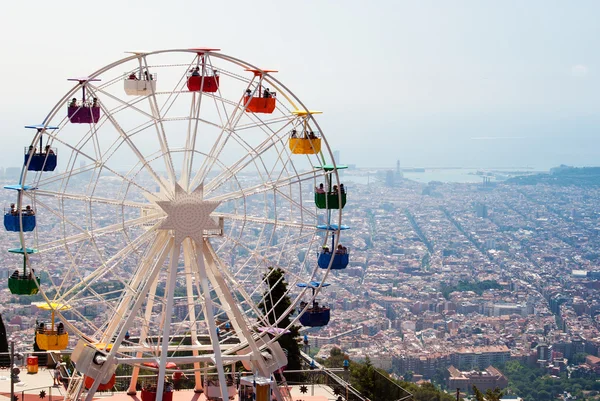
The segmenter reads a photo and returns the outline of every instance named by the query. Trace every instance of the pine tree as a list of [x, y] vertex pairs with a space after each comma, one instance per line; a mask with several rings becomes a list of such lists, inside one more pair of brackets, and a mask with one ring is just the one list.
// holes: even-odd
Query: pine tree
[[473, 390], [475, 398], [478, 401], [498, 401], [502, 398], [503, 394], [501, 390], [497, 388], [493, 390], [489, 389], [487, 390], [485, 394], [480, 391], [476, 386], [473, 386]]
[[[291, 323], [289, 315], [284, 314], [291, 304], [291, 300], [287, 294], [287, 289], [288, 285], [284, 277], [284, 272], [281, 268], [274, 269], [270, 266], [268, 271], [263, 278], [267, 282], [268, 288], [263, 295], [263, 300], [259, 305], [259, 307], [265, 315], [270, 325], [282, 328], [287, 328]], [[298, 344], [299, 330], [299, 326], [293, 326], [289, 328], [290, 332], [279, 337], [277, 341], [287, 353], [288, 362], [287, 367], [288, 370], [301, 370], [300, 348]], [[282, 316], [284, 317], [277, 323], [275, 322]]]
[[376, 388], [375, 373], [375, 369], [372, 364], [369, 357], [367, 356], [364, 364], [356, 365], [352, 365], [351, 368], [352, 383], [361, 394], [367, 398], [371, 400], [375, 398]]

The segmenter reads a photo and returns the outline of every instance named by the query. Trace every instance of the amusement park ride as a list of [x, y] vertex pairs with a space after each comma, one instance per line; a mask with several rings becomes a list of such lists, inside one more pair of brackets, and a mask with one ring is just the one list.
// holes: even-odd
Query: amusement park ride
[[[36, 326], [36, 342], [41, 350], [70, 350], [77, 369], [70, 377], [66, 399], [91, 401], [96, 391], [114, 387], [117, 366], [130, 365], [129, 395], [140, 393], [142, 401], [171, 400], [170, 384], [161, 378], [182, 374], [193, 379], [195, 391], [208, 399], [292, 400], [283, 373], [288, 357], [277, 341], [297, 322], [308, 328], [328, 325], [332, 311], [316, 301], [330, 271], [348, 267], [349, 252], [340, 242], [340, 233], [350, 227], [342, 224], [342, 210], [346, 203], [346, 191], [337, 173], [346, 166], [336, 165], [329, 145], [312, 112], [268, 70], [220, 53], [219, 49], [201, 48], [134, 53], [79, 79], [39, 125], [25, 126], [35, 131], [30, 146], [26, 147], [19, 184], [4, 186], [17, 194], [15, 203], [5, 210], [4, 223], [6, 230], [17, 233], [20, 247], [8, 251], [22, 257], [22, 264], [7, 281], [11, 293], [24, 296], [38, 294], [45, 300], [36, 306], [50, 312], [50, 320]], [[272, 266], [284, 270], [291, 305], [281, 314], [267, 281]], [[138, 384], [141, 368], [155, 372], [155, 377]], [[291, 316], [289, 326], [281, 323], [286, 316]]]

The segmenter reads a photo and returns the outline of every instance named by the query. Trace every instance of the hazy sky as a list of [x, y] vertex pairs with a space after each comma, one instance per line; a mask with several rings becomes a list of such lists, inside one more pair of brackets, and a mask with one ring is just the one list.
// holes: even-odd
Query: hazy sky
[[600, 1], [487, 1], [483, 0], [463, 1], [324, 1], [186, 1], [170, 0], [73, 2], [32, 0], [3, 2], [0, 29], [2, 56], [0, 70], [2, 78], [0, 134], [5, 145], [0, 149], [1, 165], [18, 165], [22, 159], [18, 151], [29, 139], [22, 125], [40, 122], [71, 86], [65, 78], [85, 75], [124, 56], [123, 51], [197, 47], [218, 47], [225, 53], [263, 67], [280, 69], [278, 78], [311, 108], [325, 111], [319, 121], [333, 148], [341, 150], [342, 162], [366, 166], [392, 166], [398, 158], [404, 166], [529, 166], [545, 168], [562, 163], [581, 165], [600, 165], [600, 30], [597, 19], [600, 14]]

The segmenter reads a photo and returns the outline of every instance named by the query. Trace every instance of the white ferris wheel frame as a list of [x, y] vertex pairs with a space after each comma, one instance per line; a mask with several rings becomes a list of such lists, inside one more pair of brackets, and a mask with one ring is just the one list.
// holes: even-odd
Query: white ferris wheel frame
[[[60, 130], [38, 130], [32, 141], [33, 146], [43, 137], [56, 144], [73, 152], [64, 174], [47, 178], [40, 172], [33, 176], [37, 188], [32, 191], [19, 190], [18, 201], [19, 208], [23, 203], [25, 196], [31, 197], [37, 205], [43, 206], [45, 196], [89, 203], [91, 208], [91, 204], [119, 204], [123, 207], [144, 208], [149, 204], [92, 196], [85, 196], [43, 189], [45, 184], [71, 180], [72, 176], [99, 168], [107, 169], [130, 187], [143, 190], [129, 174], [136, 169], [147, 172], [159, 187], [161, 193], [173, 193], [169, 185], [181, 181], [185, 190], [189, 191], [203, 182], [210, 170], [217, 164], [222, 168], [221, 172], [205, 186], [205, 190], [210, 192], [229, 180], [238, 180], [236, 174], [252, 163], [264, 163], [260, 153], [269, 149], [277, 142], [285, 144], [285, 132], [272, 132], [258, 148], [253, 147], [237, 134], [237, 130], [250, 129], [253, 125], [237, 127], [237, 122], [246, 114], [240, 100], [237, 105], [239, 116], [232, 122], [233, 115], [226, 119], [227, 124], [221, 124], [221, 132], [199, 170], [192, 176], [192, 160], [195, 156], [201, 103], [206, 96], [211, 101], [211, 96], [201, 92], [193, 95], [188, 122], [195, 121], [195, 127], [187, 131], [185, 149], [170, 149], [156, 92], [126, 102], [103, 90], [101, 86], [90, 85], [91, 79], [95, 79], [123, 64], [139, 59], [140, 67], [148, 70], [148, 57], [170, 53], [187, 53], [199, 55], [198, 49], [175, 49], [134, 54], [103, 67], [91, 74], [83, 83], [95, 93], [112, 97], [116, 101], [122, 101], [122, 109], [132, 109], [145, 113], [135, 105], [141, 101], [150, 100], [153, 121], [159, 139], [160, 149], [151, 161], [140, 151], [131, 139], [138, 131], [131, 132], [120, 131], [123, 141], [138, 158], [137, 163], [124, 175], [102, 162], [102, 154], [83, 155], [93, 161], [92, 165], [76, 169], [73, 154], [81, 154], [78, 147], [60, 139]], [[132, 281], [124, 283], [130, 289], [137, 288], [137, 299], [131, 291], [121, 296], [118, 309], [113, 312], [122, 319], [113, 319], [104, 330], [105, 336], [97, 340], [106, 344], [111, 343], [116, 344], [107, 352], [107, 362], [134, 364], [134, 376], [139, 370], [139, 364], [153, 359], [140, 357], [143, 353], [130, 346], [128, 351], [118, 351], [126, 334], [137, 315], [127, 311], [140, 308], [146, 300], [146, 314], [152, 311], [152, 300], [146, 297], [149, 292], [156, 291], [158, 276], [167, 258], [169, 262], [167, 284], [166, 311], [173, 308], [173, 292], [176, 284], [177, 266], [183, 252], [185, 274], [192, 274], [193, 269], [200, 282], [196, 282], [197, 294], [210, 294], [210, 284], [220, 300], [226, 299], [229, 304], [237, 304], [227, 286], [224, 276], [231, 282], [236, 282], [230, 271], [223, 267], [208, 238], [199, 244], [187, 239], [180, 245], [174, 243], [168, 231], [150, 230], [134, 239], [110, 259], [102, 262], [106, 270], [98, 268], [88, 277], [82, 277], [82, 282], [91, 283], [119, 265], [127, 256], [143, 243], [153, 242]], [[201, 370], [197, 362], [212, 359], [217, 368], [222, 394], [226, 394], [223, 365], [227, 362], [245, 359], [230, 352], [248, 346], [261, 374], [269, 376], [255, 333], [251, 333], [239, 308], [231, 308], [228, 317], [238, 335], [243, 337], [240, 347], [228, 349], [213, 346], [214, 353], [200, 356], [198, 351], [207, 351], [200, 345], [188, 347], [194, 353], [194, 357], [168, 357], [169, 341], [162, 341], [159, 362], [158, 376], [164, 378], [166, 362], [188, 363], [193, 359], [195, 366], [194, 373], [198, 378]], [[283, 171], [275, 180], [263, 181], [252, 188], [243, 188], [239, 193], [217, 196], [210, 200], [228, 200], [245, 198], [249, 194], [261, 194], [271, 189], [315, 179], [317, 170], [300, 172], [294, 169], [295, 174], [282, 177]], [[84, 230], [77, 234], [46, 243], [46, 251], [88, 239], [93, 243], [96, 236], [138, 225], [153, 221], [157, 218], [156, 212], [148, 215], [88, 232]], [[270, 74], [266, 73], [259, 78], [266, 82], [296, 110], [304, 110], [311, 125], [322, 133], [317, 121], [300, 99]], [[252, 216], [244, 208], [244, 215], [215, 212], [215, 216], [227, 219], [267, 224], [310, 230], [316, 230], [301, 223], [289, 223]], [[219, 162], [219, 156], [230, 136], [249, 149], [237, 161], [229, 165]], [[98, 126], [92, 124], [89, 133], [82, 140], [95, 141], [102, 124], [110, 123], [119, 132], [119, 125], [114, 116], [120, 109], [105, 109], [100, 103], [105, 119]], [[48, 126], [64, 109], [64, 104], [81, 89], [82, 85], [78, 83], [60, 99], [44, 120], [43, 126]], [[212, 346], [219, 344], [213, 312], [211, 296], [204, 295], [203, 309], [208, 323]], [[243, 68], [261, 71], [258, 67], [238, 59], [208, 50], [204, 55], [221, 60]], [[300, 298], [310, 295], [309, 288], [304, 288], [276, 323], [295, 310]], [[151, 162], [163, 158], [168, 177], [168, 182], [152, 168]], [[192, 284], [192, 280], [186, 280], [190, 318], [195, 315]], [[49, 205], [43, 209], [55, 214], [57, 218], [66, 220], [64, 224], [80, 228], [78, 224], [65, 218], [65, 210], [54, 210]], [[183, 152], [184, 160], [180, 179], [173, 164], [173, 154]], [[340, 207], [336, 213], [337, 228], [335, 246], [339, 243], [342, 212]], [[23, 186], [27, 183], [29, 162], [23, 167], [20, 182]], [[80, 332], [77, 328], [61, 316], [61, 312], [57, 309], [57, 313], [71, 332]], [[164, 324], [161, 339], [170, 338], [170, 324]], [[322, 135], [326, 150], [335, 168], [335, 161], [328, 143]], [[19, 240], [24, 250], [27, 246], [26, 234], [21, 230]], [[230, 241], [236, 246], [245, 247], [236, 238], [225, 236], [226, 243]], [[339, 184], [338, 170], [334, 168], [328, 175]], [[90, 401], [99, 383], [98, 379], [89, 392], [86, 401]], [[333, 262], [332, 257], [329, 266], [323, 273], [322, 282], [327, 278]], [[288, 196], [287, 200], [305, 210], [305, 206]], [[48, 298], [41, 283], [41, 293], [48, 303], [56, 300]], [[173, 90], [162, 107], [166, 106], [170, 98], [181, 95]], [[248, 305], [256, 309], [256, 305], [251, 305], [251, 294], [244, 294]], [[265, 342], [267, 346], [275, 341], [279, 335], [275, 335]], [[157, 396], [161, 395], [163, 383], [158, 381]], [[197, 338], [196, 326], [192, 326], [190, 336]], [[268, 129], [271, 122], [262, 122], [261, 129]], [[318, 269], [314, 268], [311, 276], [303, 279], [314, 279]], [[255, 83], [256, 76], [247, 82], [248, 88]], [[69, 122], [63, 118], [58, 126], [62, 127]], [[292, 319], [291, 326], [298, 321], [299, 315]], [[279, 154], [283, 157], [286, 150], [284, 145]], [[330, 232], [326, 232], [324, 242], [328, 240]], [[125, 356], [136, 351], [136, 357]], [[143, 336], [148, 336], [147, 330], [142, 329]], [[315, 290], [314, 297], [318, 295], [320, 287]], [[224, 142], [220, 142], [223, 135], [227, 137]], [[264, 259], [263, 255], [252, 255], [256, 257]], [[94, 148], [99, 150], [100, 146], [96, 143]], [[30, 263], [26, 253], [26, 262]]]

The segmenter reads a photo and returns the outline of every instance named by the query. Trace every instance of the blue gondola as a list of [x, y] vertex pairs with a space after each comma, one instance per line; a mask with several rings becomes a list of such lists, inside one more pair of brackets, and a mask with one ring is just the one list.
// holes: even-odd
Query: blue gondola
[[[57, 163], [57, 157], [56, 152], [52, 149], [48, 148], [48, 152], [42, 153], [35, 153], [30, 156], [30, 152], [27, 150], [25, 151], [24, 160], [24, 164], [29, 171], [54, 171], [56, 167]], [[31, 157], [31, 162], [28, 161]]]
[[32, 145], [25, 149], [24, 156], [24, 164], [29, 171], [54, 171], [57, 165], [57, 154], [56, 149], [52, 148], [47, 144], [44, 148], [42, 132], [49, 129], [54, 130], [60, 128], [55, 126], [46, 126], [42, 124], [37, 125], [29, 125], [24, 127], [26, 128], [38, 130], [39, 142], [39, 150], [33, 145]]
[[[331, 268], [333, 270], [338, 270], [345, 269], [349, 263], [349, 253], [345, 247], [343, 253], [339, 251], [334, 252], [333, 254], [329, 252], [322, 252], [318, 254], [318, 266], [323, 269], [327, 269], [331, 261], [332, 254], [334, 256]], [[323, 230], [331, 231], [332, 233], [331, 249], [334, 250], [335, 240], [335, 234], [338, 230], [342, 231], [350, 229], [350, 227], [346, 225], [339, 226], [336, 224], [322, 224], [317, 226], [318, 229]], [[324, 248], [330, 249], [325, 244]]]
[[[343, 254], [334, 254], [333, 262], [330, 269], [337, 270], [344, 269], [348, 266], [349, 262], [349, 253], [347, 252]], [[318, 266], [323, 269], [327, 269], [331, 261], [332, 253], [323, 253], [323, 252], [319, 254], [318, 261]]]
[[327, 325], [330, 320], [330, 307], [320, 306], [314, 297], [316, 288], [329, 286], [331, 284], [312, 281], [309, 283], [300, 283], [296, 286], [303, 288], [307, 287], [312, 289], [313, 296], [313, 302], [311, 307], [302, 312], [306, 306], [306, 303], [302, 302], [300, 304], [300, 313], [302, 313], [299, 320], [302, 325], [308, 327], [321, 327]]
[[322, 307], [318, 310], [313, 309], [315, 308], [311, 308], [302, 315], [299, 320], [302, 325], [306, 327], [320, 327], [325, 326], [329, 323], [330, 319], [330, 309], [327, 307]]
[[[22, 227], [24, 232], [32, 231], [35, 229], [36, 221], [34, 210], [29, 206], [20, 209], [13, 204], [8, 210], [5, 210], [4, 219], [4, 226], [7, 231], [17, 232], [21, 231], [21, 221], [22, 223]], [[8, 185], [4, 186], [5, 189], [16, 190], [19, 192], [19, 199], [22, 199], [21, 191], [33, 190], [35, 188], [31, 186], [16, 184], [18, 185]]]
[[36, 226], [36, 220], [35, 215], [24, 212], [21, 213], [8, 211], [4, 215], [4, 224], [6, 231], [17, 232], [21, 231], [21, 224], [20, 220], [22, 219], [23, 229], [24, 232], [29, 232], [34, 230]]

